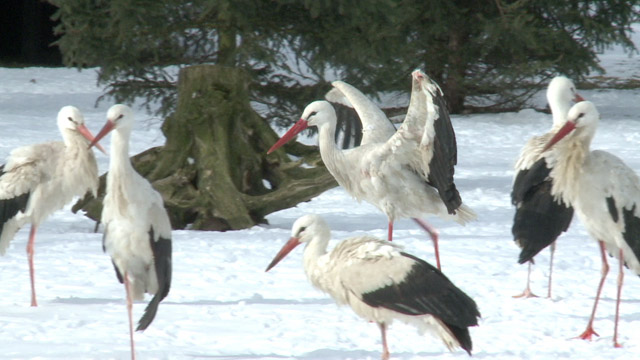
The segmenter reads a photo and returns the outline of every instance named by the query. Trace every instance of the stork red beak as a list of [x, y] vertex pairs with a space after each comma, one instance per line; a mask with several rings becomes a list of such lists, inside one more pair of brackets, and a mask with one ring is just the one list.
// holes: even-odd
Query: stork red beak
[[298, 122], [287, 131], [268, 151], [267, 154], [269, 154], [279, 148], [305, 129], [308, 127], [308, 121], [301, 118]]
[[301, 243], [298, 238], [294, 237], [291, 237], [284, 245], [268, 266], [265, 271], [266, 272], [268, 271], [276, 265], [290, 252]]
[[93, 135], [87, 127], [83, 123], [76, 128], [81, 135], [88, 140], [92, 144], [96, 143], [96, 147], [105, 154], [107, 154], [105, 150], [95, 139]]
[[575, 123], [571, 121], [567, 121], [567, 122], [553, 137], [545, 146], [542, 151], [543, 152], [547, 151], [547, 150], [558, 142], [572, 131], [575, 129], [576, 125]]
[[577, 103], [582, 101], [586, 101], [585, 100], [582, 96], [577, 93], [576, 93], [574, 97], [574, 102]]
[[107, 121], [96, 137], [91, 143], [88, 147], [91, 147], [97, 144], [99, 140], [100, 140], [105, 136], [111, 131], [114, 129], [115, 125], [114, 121], [108, 120]]

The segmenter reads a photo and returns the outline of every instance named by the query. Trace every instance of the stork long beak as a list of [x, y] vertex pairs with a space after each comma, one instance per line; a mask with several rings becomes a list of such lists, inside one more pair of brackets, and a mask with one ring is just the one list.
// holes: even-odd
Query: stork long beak
[[290, 252], [301, 243], [297, 237], [291, 237], [284, 245], [278, 253], [273, 259], [266, 269], [265, 272], [267, 272], [276, 265]]
[[576, 126], [575, 122], [569, 121], [567, 121], [567, 122], [552, 138], [545, 146], [542, 151], [543, 152], [547, 151], [550, 148], [558, 142], [576, 128]]
[[97, 144], [99, 140], [100, 140], [105, 136], [111, 131], [114, 129], [115, 125], [114, 121], [108, 120], [107, 121], [103, 127], [89, 146], [90, 147], [91, 147]]
[[573, 99], [575, 103], [582, 102], [580, 101], [585, 101], [585, 100], [580, 94], [576, 93], [575, 94], [574, 99]]
[[266, 152], [269, 154], [282, 146], [298, 134], [308, 127], [308, 121], [302, 118], [297, 122]]
[[86, 126], [85, 124], [82, 124], [76, 127], [77, 131], [93, 145], [95, 143], [97, 148], [105, 154], [107, 154], [105, 150], [95, 139], [93, 135], [90, 131]]

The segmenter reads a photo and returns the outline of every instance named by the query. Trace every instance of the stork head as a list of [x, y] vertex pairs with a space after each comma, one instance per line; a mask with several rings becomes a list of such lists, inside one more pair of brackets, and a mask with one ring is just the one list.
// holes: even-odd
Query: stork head
[[291, 237], [285, 244], [271, 262], [265, 271], [268, 271], [278, 263], [290, 252], [299, 245], [303, 243], [308, 243], [317, 238], [322, 239], [328, 239], [330, 235], [330, 231], [328, 226], [324, 220], [320, 216], [311, 214], [300, 217], [300, 218], [295, 221], [292, 227]]
[[336, 119], [336, 115], [335, 110], [329, 102], [322, 100], [318, 101], [314, 101], [307, 106], [298, 122], [291, 128], [268, 150], [268, 154], [279, 148], [305, 129], [310, 126], [315, 126], [319, 127], [324, 124], [333, 122], [335, 125]]
[[[89, 143], [96, 142], [93, 135], [86, 126], [84, 117], [80, 110], [74, 106], [65, 106], [60, 109], [57, 118], [57, 124], [64, 137], [66, 131], [76, 132], [83, 136]], [[105, 149], [99, 144], [95, 145], [105, 154]]]
[[546, 94], [547, 100], [552, 113], [554, 116], [554, 126], [562, 126], [566, 119], [566, 115], [572, 103], [576, 102], [584, 101], [583, 97], [579, 95], [573, 82], [565, 76], [556, 76], [551, 81], [548, 86]]
[[125, 105], [120, 104], [116, 104], [109, 108], [107, 112], [107, 121], [94, 140], [90, 146], [92, 146], [114, 129], [120, 129], [128, 131], [132, 131], [131, 130], [133, 126], [134, 120], [133, 110], [129, 107]]
[[565, 137], [569, 135], [577, 139], [584, 141], [590, 141], [594, 136], [600, 116], [598, 111], [593, 103], [589, 101], [581, 101], [573, 106], [569, 111], [566, 124], [561, 128], [557, 132], [549, 142], [544, 147], [543, 152], [547, 150]]

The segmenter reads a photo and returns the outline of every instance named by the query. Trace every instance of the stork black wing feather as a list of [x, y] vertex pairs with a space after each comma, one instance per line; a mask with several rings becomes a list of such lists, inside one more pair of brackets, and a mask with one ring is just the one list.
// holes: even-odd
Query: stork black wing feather
[[152, 226], [149, 232], [150, 244], [153, 252], [154, 262], [158, 283], [158, 290], [146, 308], [144, 313], [138, 324], [136, 331], [141, 331], [146, 329], [151, 323], [155, 317], [160, 302], [166, 297], [170, 290], [172, 274], [172, 243], [170, 239], [160, 237], [157, 241], [154, 238], [154, 231]]

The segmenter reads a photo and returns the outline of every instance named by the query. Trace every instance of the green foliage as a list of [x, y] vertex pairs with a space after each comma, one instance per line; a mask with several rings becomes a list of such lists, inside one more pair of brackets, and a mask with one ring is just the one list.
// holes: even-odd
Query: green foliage
[[613, 44], [620, 44], [630, 51], [636, 50], [629, 38], [630, 24], [640, 20], [640, 0], [566, 0], [484, 0], [476, 1], [372, 0], [367, 2], [347, 0], [196, 0], [187, 2], [176, 0], [52, 0], [59, 8], [60, 25], [56, 30], [63, 35], [59, 42], [66, 64], [79, 67], [99, 67], [99, 84], [107, 85], [107, 94], [122, 102], [130, 102], [138, 96], [150, 103], [159, 101], [163, 114], [175, 109], [177, 74], [180, 68], [197, 64], [215, 63], [244, 68], [253, 79], [252, 100], [264, 105], [268, 117], [278, 120], [295, 118], [306, 103], [321, 97], [329, 87], [327, 79], [340, 78], [371, 94], [383, 91], [408, 91], [410, 71], [421, 67], [439, 82], [446, 94], [453, 111], [513, 109], [523, 105], [532, 94], [553, 75], [562, 73], [578, 81], [591, 71], [599, 71], [596, 52]]

